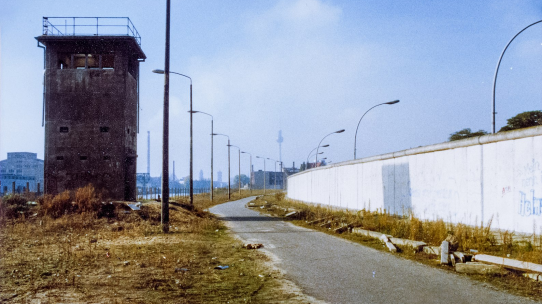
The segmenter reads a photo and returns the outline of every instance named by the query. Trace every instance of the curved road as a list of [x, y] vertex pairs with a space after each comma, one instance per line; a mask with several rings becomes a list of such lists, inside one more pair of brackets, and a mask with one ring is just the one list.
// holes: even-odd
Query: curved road
[[495, 290], [480, 283], [461, 276], [404, 259], [320, 232], [302, 228], [276, 218], [263, 215], [244, 207], [253, 197], [214, 206], [210, 211], [222, 217], [228, 224], [233, 232], [248, 243], [263, 243], [265, 249], [278, 259], [277, 267], [285, 271], [286, 277], [296, 283], [307, 294], [317, 299], [332, 303], [489, 303], [536, 303], [534, 301]]

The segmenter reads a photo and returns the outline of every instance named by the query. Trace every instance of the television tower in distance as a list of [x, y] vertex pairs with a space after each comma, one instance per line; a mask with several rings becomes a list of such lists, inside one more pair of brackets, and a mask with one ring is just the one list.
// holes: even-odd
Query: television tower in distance
[[277, 143], [279, 143], [279, 161], [282, 162], [281, 151], [281, 145], [283, 141], [282, 132], [280, 129], [278, 135]]

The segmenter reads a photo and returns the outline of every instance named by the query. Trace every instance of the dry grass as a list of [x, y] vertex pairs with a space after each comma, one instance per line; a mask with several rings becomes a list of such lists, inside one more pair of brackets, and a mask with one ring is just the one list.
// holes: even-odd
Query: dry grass
[[[286, 199], [278, 194], [274, 196], [266, 196], [261, 199], [284, 208], [292, 208], [298, 211], [296, 219], [309, 222], [318, 219], [332, 219], [332, 226], [336, 226], [342, 223], [350, 224], [355, 227], [361, 227], [365, 229], [389, 234], [395, 237], [423, 241], [430, 245], [437, 246], [450, 234], [454, 235], [459, 245], [459, 250], [464, 251], [472, 249], [497, 255], [515, 257], [529, 262], [542, 263], [542, 249], [540, 245], [542, 236], [533, 234], [524, 238], [517, 238], [513, 233], [506, 231], [492, 231], [491, 226], [491, 221], [485, 226], [471, 226], [463, 224], [454, 224], [445, 222], [441, 219], [433, 221], [419, 219], [412, 215], [401, 216], [393, 215], [381, 210], [372, 212], [365, 210], [353, 211], [333, 209], [324, 206], [307, 204]], [[278, 209], [279, 215], [286, 212]]]
[[[531, 262], [542, 264], [541, 236], [532, 235], [526, 240], [506, 231], [491, 231], [491, 222], [486, 226], [479, 226], [475, 227], [462, 224], [452, 224], [439, 220], [435, 221], [421, 220], [411, 215], [402, 217], [391, 215], [382, 211], [370, 212], [363, 210], [355, 212], [346, 210], [339, 210], [317, 205], [306, 204], [286, 199], [278, 194], [260, 197], [253, 202], [257, 205], [267, 206], [257, 210], [281, 216], [294, 209], [298, 211], [292, 222], [297, 225], [331, 234], [383, 251], [388, 251], [381, 241], [369, 237], [348, 233], [337, 234], [332, 231], [341, 224], [347, 223], [353, 226], [393, 235], [395, 237], [404, 238], [426, 242], [430, 245], [438, 246], [446, 239], [449, 234], [453, 234], [458, 243], [460, 252], [475, 249], [482, 253], [508, 257]], [[542, 301], [542, 284], [523, 277], [520, 272], [512, 271], [506, 275], [487, 276], [481, 275], [467, 275], [471, 278], [494, 286], [512, 293]], [[408, 250], [397, 253], [398, 256], [420, 262], [430, 266], [455, 271], [453, 267], [446, 265], [441, 265], [436, 256]], [[326, 219], [312, 225], [308, 223], [318, 219]], [[320, 226], [329, 221], [329, 225]]]
[[[304, 302], [302, 296], [288, 290], [282, 290], [284, 283], [282, 275], [266, 265], [267, 258], [260, 251], [243, 249], [240, 243], [229, 235], [221, 222], [202, 209], [209, 207], [208, 196], [196, 195], [196, 207], [189, 207], [184, 200], [170, 205], [170, 233], [162, 234], [160, 228], [160, 204], [155, 202], [144, 203], [140, 212], [128, 212], [119, 205], [102, 205], [99, 195], [89, 186], [72, 193], [62, 193], [55, 197], [43, 197], [39, 205], [9, 218], [4, 211], [0, 220], [0, 300], [17, 302], [68, 303], [294, 303]], [[229, 269], [221, 270], [213, 269], [218, 265], [229, 265]], [[225, 201], [224, 197], [217, 197], [214, 203]], [[109, 213], [103, 211], [104, 206], [109, 206]], [[6, 200], [1, 200], [0, 206], [6, 206]]]

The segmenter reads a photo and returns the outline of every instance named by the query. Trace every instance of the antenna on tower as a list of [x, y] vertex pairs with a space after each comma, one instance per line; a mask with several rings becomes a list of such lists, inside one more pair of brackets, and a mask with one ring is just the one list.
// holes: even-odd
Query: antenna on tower
[[279, 161], [282, 162], [281, 151], [281, 145], [283, 141], [282, 132], [280, 129], [278, 135], [277, 143], [279, 143]]

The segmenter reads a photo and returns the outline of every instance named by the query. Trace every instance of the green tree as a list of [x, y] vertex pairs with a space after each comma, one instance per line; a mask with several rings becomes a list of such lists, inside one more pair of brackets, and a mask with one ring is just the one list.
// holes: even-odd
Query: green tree
[[[241, 174], [241, 185], [242, 187], [247, 184], [250, 183], [250, 178], [245, 175], [246, 174]], [[234, 185], [238, 185], [239, 181], [239, 175], [237, 175], [234, 177], [234, 181], [233, 183]]]
[[449, 141], [453, 141], [465, 139], [467, 138], [480, 136], [488, 134], [487, 132], [483, 130], [479, 130], [476, 132], [472, 132], [470, 128], [466, 128], [461, 130], [454, 133], [450, 134], [449, 139]]
[[528, 111], [520, 113], [513, 117], [507, 120], [507, 125], [501, 128], [498, 132], [513, 130], [535, 126], [539, 126], [542, 125], [542, 111]]

